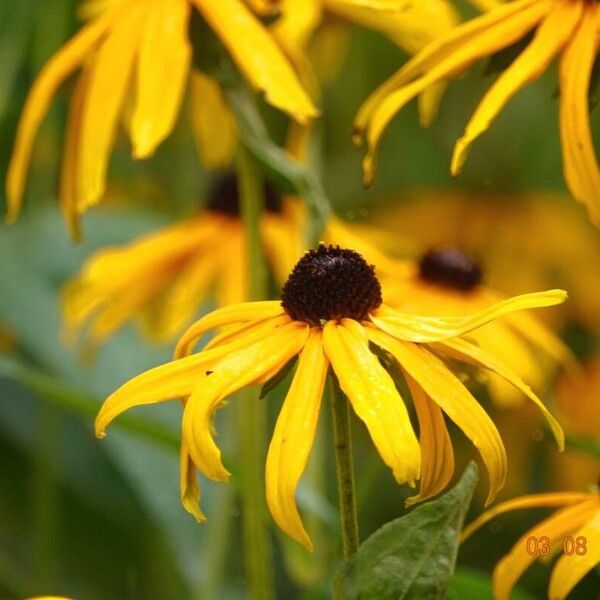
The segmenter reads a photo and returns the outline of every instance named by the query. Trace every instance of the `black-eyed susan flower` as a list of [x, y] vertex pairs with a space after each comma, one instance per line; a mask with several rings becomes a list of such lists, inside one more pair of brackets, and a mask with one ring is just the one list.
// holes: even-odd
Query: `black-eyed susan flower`
[[[67, 334], [73, 333], [87, 325], [90, 342], [94, 345], [101, 343], [130, 320], [136, 318], [154, 338], [169, 341], [193, 320], [202, 304], [213, 292], [219, 306], [246, 301], [248, 274], [245, 225], [239, 214], [239, 200], [237, 180], [233, 175], [226, 175], [216, 180], [208, 195], [207, 207], [201, 214], [144, 236], [126, 245], [99, 250], [88, 259], [77, 276], [66, 286], [63, 295], [63, 314]], [[289, 272], [303, 251], [301, 210], [296, 200], [281, 197], [272, 187], [265, 186], [265, 206], [260, 225], [264, 254], [279, 285], [283, 285]]]
[[132, 145], [134, 158], [147, 158], [170, 132], [176, 119], [189, 76], [192, 50], [187, 34], [191, 12], [196, 9], [219, 37], [251, 85], [265, 94], [266, 100], [305, 125], [317, 113], [287, 60], [268, 31], [241, 0], [212, 1], [208, 0], [118, 0], [95, 5], [92, 19], [50, 59], [37, 78], [30, 92], [19, 124], [14, 150], [7, 177], [8, 220], [14, 220], [20, 209], [28, 165], [36, 132], [58, 87], [76, 70], [81, 70], [71, 98], [61, 179], [61, 204], [66, 217], [74, 231], [78, 215], [100, 200], [104, 192], [107, 167], [120, 120], [124, 120]]
[[[483, 284], [483, 268], [474, 258], [454, 247], [435, 247], [423, 253], [418, 261], [405, 261], [391, 277], [388, 270], [384, 280], [385, 302], [404, 313], [426, 315], [464, 315], [484, 309], [502, 300], [503, 295]], [[532, 315], [525, 313], [517, 313], [495, 321], [472, 332], [470, 336], [481, 348], [494, 355], [526, 381], [536, 388], [541, 387], [547, 378], [550, 362], [571, 366], [576, 362], [569, 350], [555, 334]], [[521, 403], [524, 399], [522, 394], [502, 378], [491, 375], [487, 381], [492, 400], [503, 406], [510, 406]]]
[[[506, 378], [528, 395], [546, 416], [560, 446], [563, 442], [561, 428], [532, 391], [502, 363], [462, 336], [491, 321], [516, 310], [552, 305], [564, 301], [565, 293], [557, 290], [512, 298], [465, 317], [412, 316], [395, 310], [382, 303], [381, 287], [372, 267], [356, 251], [323, 245], [306, 253], [295, 266], [283, 288], [281, 300], [236, 304], [216, 310], [193, 324], [179, 340], [173, 361], [143, 373], [123, 385], [105, 401], [96, 419], [96, 435], [102, 438], [112, 419], [131, 407], [184, 397], [181, 455], [181, 494], [183, 506], [199, 520], [204, 518], [198, 507], [200, 495], [195, 470], [216, 481], [229, 480], [213, 436], [214, 411], [230, 396], [242, 388], [267, 382], [298, 357], [292, 383], [277, 419], [266, 462], [266, 496], [274, 520], [291, 537], [310, 548], [312, 544], [300, 518], [294, 496], [314, 439], [325, 379], [330, 367], [358, 417], [364, 422], [377, 449], [398, 483], [413, 483], [421, 478], [420, 494], [411, 501], [422, 500], [443, 490], [453, 473], [453, 451], [442, 412], [455, 422], [478, 449], [490, 475], [490, 501], [502, 486], [506, 475], [506, 454], [499, 434], [492, 420], [445, 363], [445, 357], [476, 363]], [[420, 440], [416, 438], [405, 401], [384, 365], [396, 364], [402, 371], [410, 388], [420, 426]], [[199, 352], [193, 353], [197, 343], [206, 332], [227, 326]]]
[[460, 172], [472, 144], [489, 126], [508, 101], [522, 88], [542, 75], [553, 59], [560, 54], [560, 74], [559, 123], [565, 179], [574, 197], [586, 204], [593, 223], [600, 224], [600, 174], [590, 133], [588, 92], [597, 52], [598, 3], [590, 0], [517, 0], [500, 6], [457, 27], [433, 41], [374, 92], [361, 107], [355, 122], [355, 130], [357, 141], [366, 133], [368, 152], [363, 164], [365, 181], [371, 183], [374, 173], [374, 158], [381, 135], [394, 115], [413, 98], [431, 86], [454, 77], [466, 70], [476, 61], [489, 56], [520, 41], [533, 31], [533, 36], [521, 53], [497, 79], [480, 102], [455, 147], [450, 170], [455, 175]]
[[497, 564], [493, 576], [493, 592], [496, 600], [508, 600], [515, 584], [528, 567], [537, 559], [549, 558], [555, 553], [561, 554], [553, 569], [549, 584], [548, 596], [550, 600], [564, 600], [581, 579], [600, 562], [600, 495], [597, 487], [589, 493], [575, 492], [556, 492], [525, 496], [502, 503], [483, 514], [463, 531], [462, 540], [466, 538], [493, 518], [509, 511], [528, 508], [554, 507], [559, 508], [556, 513], [540, 522], [521, 537], [506, 556]]

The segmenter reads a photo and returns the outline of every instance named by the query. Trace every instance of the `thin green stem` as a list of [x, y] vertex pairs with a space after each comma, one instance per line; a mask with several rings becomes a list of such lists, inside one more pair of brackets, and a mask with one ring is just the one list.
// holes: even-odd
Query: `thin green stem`
[[349, 405], [348, 401], [339, 388], [332, 374], [329, 375], [329, 392], [331, 403], [335, 450], [338, 492], [344, 559], [348, 559], [358, 550], [359, 542], [358, 527], [354, 486], [354, 472], [353, 468]]
[[[263, 487], [259, 482], [263, 479], [263, 468], [265, 456], [266, 422], [266, 403], [259, 401], [255, 390], [247, 389], [240, 394], [239, 419], [240, 461], [242, 472], [241, 490], [242, 494], [242, 523], [244, 535], [244, 556], [249, 596], [255, 600], [271, 599], [274, 594], [271, 545], [266, 518], [266, 510]], [[241, 145], [237, 158], [241, 212], [246, 226], [247, 254], [249, 273], [248, 300], [260, 300], [265, 296], [266, 273], [263, 258], [259, 226], [264, 197], [264, 188], [261, 173], [254, 158], [246, 148]]]

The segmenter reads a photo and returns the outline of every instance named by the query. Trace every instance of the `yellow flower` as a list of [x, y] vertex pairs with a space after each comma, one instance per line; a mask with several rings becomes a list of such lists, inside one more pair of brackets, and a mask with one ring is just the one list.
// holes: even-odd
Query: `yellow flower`
[[[521, 309], [553, 305], [564, 301], [566, 294], [558, 290], [515, 297], [471, 315], [459, 317], [424, 317], [404, 314], [382, 304], [380, 284], [373, 269], [356, 251], [321, 245], [305, 254], [295, 266], [283, 289], [282, 300], [236, 304], [216, 310], [193, 324], [179, 340], [173, 361], [143, 373], [123, 385], [105, 401], [96, 419], [96, 436], [103, 437], [110, 422], [128, 408], [184, 397], [181, 455], [181, 495], [183, 506], [199, 520], [205, 519], [198, 507], [200, 496], [195, 469], [216, 482], [229, 480], [213, 437], [213, 415], [228, 397], [242, 388], [267, 382], [292, 360], [299, 356], [292, 383], [277, 419], [266, 462], [266, 497], [275, 522], [290, 536], [310, 549], [311, 543], [295, 504], [295, 489], [305, 467], [315, 434], [325, 379], [330, 366], [358, 417], [364, 422], [383, 461], [389, 466], [397, 482], [413, 484], [421, 478], [420, 493], [408, 502], [425, 499], [441, 491], [453, 475], [454, 462], [452, 447], [442, 411], [459, 426], [480, 452], [490, 476], [489, 501], [495, 497], [506, 477], [506, 454], [499, 434], [492, 420], [443, 361], [449, 357], [482, 366], [502, 376], [521, 389], [544, 413], [561, 447], [563, 443], [562, 429], [535, 395], [512, 371], [462, 336], [499, 317]], [[405, 403], [385, 365], [396, 364], [406, 379], [420, 424], [420, 441], [416, 438]], [[207, 331], [228, 326], [200, 351], [193, 353], [195, 345]]]
[[494, 517], [511, 510], [542, 507], [561, 507], [555, 514], [541, 522], [521, 537], [506, 556], [496, 566], [493, 576], [493, 592], [496, 600], [507, 600], [516, 582], [527, 568], [538, 558], [548, 556], [557, 550], [562, 554], [555, 565], [550, 580], [548, 593], [550, 600], [563, 600], [583, 577], [595, 566], [600, 563], [600, 495], [597, 490], [589, 493], [567, 492], [548, 493], [526, 496], [502, 503], [483, 514], [464, 530], [462, 536], [463, 540]]
[[592, 221], [600, 226], [600, 173], [593, 148], [589, 120], [588, 91], [597, 49], [597, 25], [600, 14], [598, 3], [587, 0], [515, 0], [492, 10], [452, 30], [433, 41], [374, 92], [362, 106], [355, 121], [356, 137], [359, 141], [366, 129], [368, 152], [363, 164], [365, 181], [371, 183], [374, 173], [374, 157], [381, 135], [392, 118], [406, 103], [432, 85], [456, 76], [466, 70], [477, 60], [491, 55], [517, 42], [534, 29], [536, 33], [525, 49], [497, 79], [480, 103], [455, 147], [451, 167], [452, 174], [459, 174], [472, 142], [487, 130], [493, 120], [506, 104], [522, 87], [538, 78], [557, 55], [562, 53], [560, 61], [560, 78], [559, 120], [565, 178], [574, 197], [587, 205]]
[[[483, 272], [479, 264], [470, 256], [456, 248], [447, 246], [434, 248], [424, 253], [418, 261], [405, 261], [395, 273], [383, 280], [386, 293], [384, 300], [393, 307], [405, 313], [425, 315], [463, 315], [482, 310], [502, 300], [504, 296], [483, 284]], [[554, 361], [572, 367], [576, 361], [569, 350], [556, 335], [532, 315], [519, 313], [495, 321], [471, 333], [470, 337], [483, 349], [494, 355], [526, 381], [535, 387], [541, 387], [547, 378], [549, 363]], [[523, 402], [523, 396], [503, 379], [491, 375], [488, 381], [491, 398], [501, 406], [513, 406]]]
[[[197, 216], [146, 235], [122, 247], [102, 249], [89, 258], [76, 278], [66, 285], [63, 295], [63, 314], [67, 333], [71, 335], [88, 323], [90, 343], [100, 344], [131, 319], [142, 317], [142, 322], [154, 337], [168, 342], [191, 322], [214, 285], [218, 305], [244, 302], [247, 298], [247, 260], [245, 226], [239, 215], [239, 201], [236, 177], [228, 174], [216, 181], [209, 195], [206, 211]], [[281, 198], [272, 188], [266, 187], [265, 210], [260, 220], [264, 252], [278, 283], [282, 286], [289, 272], [303, 251], [301, 222], [297, 201]]]
[[266, 100], [305, 125], [317, 113], [288, 62], [272, 37], [241, 0], [121, 0], [99, 5], [106, 9], [89, 22], [61, 49], [46, 64], [31, 89], [19, 124], [14, 150], [7, 177], [8, 220], [15, 220], [20, 210], [28, 165], [36, 132], [57, 89], [72, 72], [81, 69], [71, 100], [62, 169], [60, 195], [63, 212], [75, 233], [78, 215], [100, 200], [104, 192], [107, 167], [120, 119], [125, 119], [135, 158], [147, 158], [170, 132], [177, 116], [189, 75], [192, 49], [188, 37], [188, 25], [191, 11], [196, 8], [219, 37], [251, 85], [264, 92]]

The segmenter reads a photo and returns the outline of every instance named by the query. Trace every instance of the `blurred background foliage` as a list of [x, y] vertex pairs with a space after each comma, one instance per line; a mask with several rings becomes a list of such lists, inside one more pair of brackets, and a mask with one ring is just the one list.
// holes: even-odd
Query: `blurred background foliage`
[[[107, 202], [83, 217], [84, 242], [75, 246], [69, 239], [56, 202], [57, 179], [71, 82], [65, 85], [39, 133], [29, 180], [25, 210], [15, 226], [0, 228], [0, 474], [0, 599], [52, 592], [79, 598], [244, 598], [239, 518], [234, 475], [230, 486], [203, 485], [203, 502], [209, 523], [197, 527], [179, 504], [178, 471], [179, 405], [150, 407], [121, 419], [102, 445], [93, 437], [91, 423], [101, 400], [124, 380], [170, 357], [171, 349], [150, 344], [129, 325], [87, 361], [62, 342], [58, 290], [96, 248], [119, 243], [198, 211], [211, 176], [200, 167], [185, 110], [175, 131], [149, 161], [133, 162], [122, 139], [111, 161]], [[552, 70], [513, 100], [475, 147], [460, 179], [450, 180], [449, 161], [453, 144], [490, 80], [484, 63], [448, 88], [437, 120], [429, 130], [419, 128], [415, 105], [400, 113], [384, 136], [375, 188], [365, 191], [361, 184], [361, 151], [350, 144], [351, 123], [363, 99], [407, 57], [378, 33], [354, 29], [336, 76], [324, 85], [317, 133], [321, 149], [320, 176], [337, 213], [346, 219], [385, 226], [387, 246], [417, 252], [442, 239], [435, 236], [452, 217], [446, 201], [434, 202], [438, 196], [470, 199], [483, 235], [472, 241], [470, 203], [464, 203], [453, 233], [483, 260], [497, 289], [506, 293], [530, 291], [518, 276], [522, 259], [533, 266], [539, 288], [564, 285], [578, 301], [553, 321], [582, 359], [596, 354], [600, 307], [597, 300], [599, 239], [580, 206], [565, 195], [557, 130], [556, 73]], [[4, 180], [18, 117], [32, 80], [45, 61], [78, 28], [75, 0], [2, 0], [0, 6], [0, 172]], [[274, 531], [278, 597], [327, 598], [339, 544], [328, 412], [324, 410], [319, 437], [299, 497], [315, 535], [316, 554], [311, 556]], [[506, 440], [512, 476], [501, 498], [567, 484], [584, 490], [599, 463], [593, 437], [600, 439], [599, 423], [584, 431], [574, 425], [571, 436], [588, 440], [576, 452], [573, 464], [560, 463], [552, 444], [538, 420], [526, 408], [502, 412], [490, 406]], [[403, 513], [403, 500], [410, 490], [396, 486], [361, 428], [355, 423], [355, 450], [361, 537]], [[458, 584], [465, 581], [488, 598], [491, 567], [540, 515], [527, 511], [503, 518], [467, 542], [459, 556]], [[544, 597], [550, 565], [537, 563], [522, 581], [522, 598]], [[596, 598], [600, 575], [592, 571], [571, 597]], [[275, 138], [282, 142], [285, 122], [280, 114], [262, 106]], [[227, 462], [235, 476], [235, 439], [227, 439], [227, 427], [220, 427]], [[272, 424], [283, 397], [285, 381], [268, 398]], [[511, 239], [512, 255], [493, 241], [499, 230]], [[465, 442], [456, 471], [461, 473], [473, 451]], [[598, 396], [590, 391], [589, 410], [598, 414]], [[546, 204], [556, 218], [538, 218]], [[570, 396], [576, 402], [585, 395], [576, 389]], [[481, 492], [471, 510], [481, 510]], [[538, 194], [535, 206], [527, 199], [530, 192]], [[546, 398], [553, 403], [552, 385]], [[528, 218], [511, 217], [528, 211]]]

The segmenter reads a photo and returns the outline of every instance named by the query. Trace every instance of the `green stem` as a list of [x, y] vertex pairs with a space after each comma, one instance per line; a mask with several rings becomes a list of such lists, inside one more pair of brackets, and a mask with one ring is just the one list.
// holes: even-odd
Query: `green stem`
[[[241, 490], [242, 494], [242, 523], [244, 535], [244, 556], [249, 596], [255, 600], [271, 599], [274, 595], [271, 546], [266, 517], [266, 510], [263, 487], [259, 483], [263, 478], [263, 468], [265, 456], [266, 422], [266, 404], [258, 399], [257, 391], [249, 389], [241, 393], [239, 412], [240, 463], [242, 470]], [[265, 295], [266, 274], [263, 259], [260, 232], [260, 217], [264, 200], [264, 191], [262, 177], [254, 158], [246, 148], [240, 145], [237, 158], [241, 211], [246, 227], [247, 251], [249, 278], [248, 296], [251, 301], [262, 299]]]
[[348, 401], [337, 385], [334, 376], [330, 374], [329, 383], [335, 450], [338, 492], [344, 559], [348, 559], [358, 550], [359, 540], [354, 485], [354, 472], [353, 468], [349, 405]]

